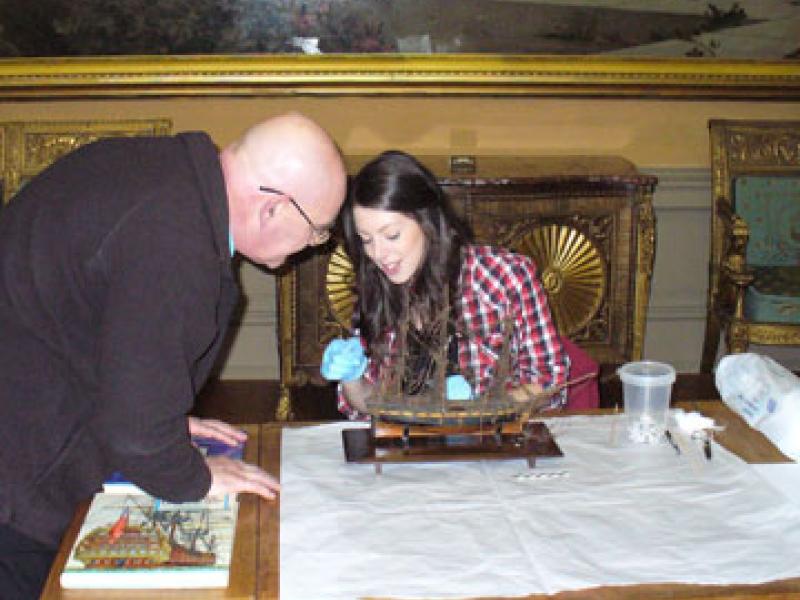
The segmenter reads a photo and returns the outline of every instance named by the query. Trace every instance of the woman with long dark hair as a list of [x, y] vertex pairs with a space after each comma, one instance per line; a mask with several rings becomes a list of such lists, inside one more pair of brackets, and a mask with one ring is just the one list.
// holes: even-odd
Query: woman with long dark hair
[[[381, 376], [381, 366], [391, 362], [394, 339], [400, 322], [408, 321], [405, 392], [412, 394], [423, 390], [436, 369], [429, 351], [433, 339], [440, 339], [441, 313], [450, 304], [452, 328], [448, 352], [448, 393], [477, 397], [490, 385], [503, 344], [503, 325], [510, 319], [513, 328], [510, 345], [512, 355], [509, 392], [523, 402], [532, 394], [566, 382], [570, 364], [553, 323], [546, 296], [531, 258], [500, 248], [469, 243], [469, 233], [450, 207], [434, 176], [412, 156], [398, 151], [388, 151], [366, 164], [355, 177], [342, 214], [346, 250], [354, 263], [358, 298], [354, 320], [356, 337], [349, 340], [334, 340], [325, 351], [321, 372], [328, 379], [342, 381], [339, 408], [353, 419], [366, 410], [365, 400], [373, 393], [375, 383]], [[565, 401], [565, 394], [555, 394], [543, 408], [559, 408]]]

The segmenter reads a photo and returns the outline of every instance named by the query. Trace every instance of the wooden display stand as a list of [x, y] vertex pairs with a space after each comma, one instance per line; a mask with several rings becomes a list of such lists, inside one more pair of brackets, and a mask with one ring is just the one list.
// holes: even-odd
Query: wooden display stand
[[346, 429], [342, 433], [345, 458], [349, 462], [374, 464], [377, 473], [382, 473], [382, 463], [467, 461], [478, 460], [504, 460], [524, 458], [532, 469], [538, 456], [562, 456], [562, 452], [553, 438], [546, 424], [539, 422], [525, 422], [517, 421], [499, 424], [494, 427], [462, 426], [408, 425], [388, 423], [375, 419], [371, 428]]

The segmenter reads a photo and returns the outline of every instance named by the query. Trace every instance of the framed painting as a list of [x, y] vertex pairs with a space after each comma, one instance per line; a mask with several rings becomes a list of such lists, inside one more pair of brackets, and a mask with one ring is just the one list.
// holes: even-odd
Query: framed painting
[[699, 0], [478, 0], [124, 0], [110, 4], [102, 0], [38, 0], [34, 3], [6, 0], [0, 6], [0, 98], [142, 95], [363, 94], [463, 94], [753, 98], [800, 98], [800, 0], [719, 0], [714, 4]]

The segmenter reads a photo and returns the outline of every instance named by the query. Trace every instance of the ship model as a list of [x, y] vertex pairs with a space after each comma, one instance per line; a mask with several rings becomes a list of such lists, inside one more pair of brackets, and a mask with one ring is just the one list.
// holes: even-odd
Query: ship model
[[[456, 335], [457, 323], [452, 317], [446, 291], [444, 304], [429, 331], [434, 333], [426, 340], [417, 337], [417, 350], [429, 357], [429, 368], [420, 371], [418, 361], [410, 350], [409, 337], [412, 333], [407, 294], [405, 299], [404, 316], [398, 327], [391, 359], [382, 372], [373, 394], [366, 401], [371, 427], [343, 430], [344, 457], [350, 462], [373, 463], [380, 474], [382, 463], [524, 458], [534, 468], [536, 456], [558, 456], [562, 454], [545, 423], [531, 420], [531, 416], [554, 394], [559, 393], [566, 385], [556, 386], [543, 392], [512, 395], [508, 387], [511, 371], [513, 322], [510, 316], [502, 320], [502, 346], [494, 368], [492, 381], [478, 397], [456, 400], [447, 398], [447, 362], [451, 336]], [[461, 373], [474, 389], [473, 373]]]

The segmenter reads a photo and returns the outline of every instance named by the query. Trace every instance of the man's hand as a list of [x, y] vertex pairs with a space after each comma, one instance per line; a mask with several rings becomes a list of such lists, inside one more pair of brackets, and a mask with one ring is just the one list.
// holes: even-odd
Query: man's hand
[[269, 500], [274, 499], [280, 490], [280, 485], [277, 480], [257, 466], [223, 456], [214, 456], [206, 459], [212, 477], [212, 481], [208, 496], [220, 496], [230, 493], [253, 493]]
[[247, 440], [247, 433], [224, 422], [212, 419], [202, 419], [195, 417], [187, 416], [189, 433], [192, 436], [204, 437], [218, 440], [230, 446], [235, 446]]

